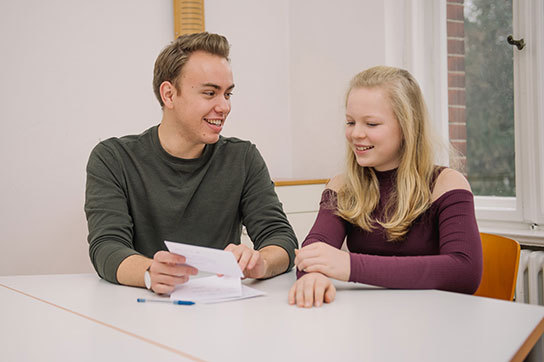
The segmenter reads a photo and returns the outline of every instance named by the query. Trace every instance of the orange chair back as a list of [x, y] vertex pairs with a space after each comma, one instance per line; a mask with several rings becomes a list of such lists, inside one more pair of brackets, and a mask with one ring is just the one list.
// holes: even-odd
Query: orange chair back
[[483, 273], [481, 283], [474, 295], [506, 300], [512, 301], [514, 297], [519, 262], [520, 252], [520, 244], [515, 240], [502, 236], [484, 233], [480, 233], [482, 243], [483, 255]]

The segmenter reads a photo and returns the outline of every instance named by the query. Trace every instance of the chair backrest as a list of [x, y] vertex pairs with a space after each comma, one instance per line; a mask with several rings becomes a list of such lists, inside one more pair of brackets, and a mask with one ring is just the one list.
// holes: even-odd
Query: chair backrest
[[483, 255], [483, 271], [481, 283], [474, 295], [507, 300], [511, 301], [514, 297], [520, 254], [520, 244], [516, 241], [512, 239], [494, 234], [480, 233], [482, 243]]

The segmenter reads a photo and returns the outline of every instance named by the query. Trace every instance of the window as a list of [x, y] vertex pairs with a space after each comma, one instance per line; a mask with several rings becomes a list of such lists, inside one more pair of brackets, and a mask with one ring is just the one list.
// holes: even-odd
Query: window
[[467, 128], [466, 170], [469, 181], [475, 195], [488, 196], [515, 196], [515, 150], [514, 113], [513, 48], [507, 41], [507, 36], [512, 34], [512, 0], [466, 0], [464, 8], [465, 55], [466, 112]]
[[[451, 144], [459, 151], [458, 163], [463, 165], [475, 195], [478, 221], [482, 230], [513, 236], [527, 244], [544, 245], [544, 211], [544, 147], [539, 144], [544, 143], [543, 80], [544, 6], [541, 1], [495, 0], [447, 0], [448, 91], [448, 125]], [[514, 39], [524, 38], [526, 46], [520, 50], [507, 43], [507, 35], [513, 35]]]

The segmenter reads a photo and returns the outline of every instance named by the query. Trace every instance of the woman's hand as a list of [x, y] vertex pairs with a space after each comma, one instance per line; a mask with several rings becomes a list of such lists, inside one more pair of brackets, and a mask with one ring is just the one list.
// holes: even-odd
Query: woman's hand
[[304, 275], [295, 282], [289, 291], [288, 298], [289, 304], [293, 305], [295, 304], [299, 307], [311, 308], [314, 304], [317, 307], [321, 306], [323, 302], [330, 303], [334, 300], [336, 294], [336, 290], [330, 279], [322, 274], [318, 273], [310, 273]]
[[296, 255], [295, 264], [299, 270], [309, 273], [318, 272], [326, 276], [343, 281], [348, 281], [349, 279], [351, 269], [350, 264], [350, 258], [349, 253], [335, 248], [323, 242], [317, 242], [306, 246], [299, 250], [295, 250]]

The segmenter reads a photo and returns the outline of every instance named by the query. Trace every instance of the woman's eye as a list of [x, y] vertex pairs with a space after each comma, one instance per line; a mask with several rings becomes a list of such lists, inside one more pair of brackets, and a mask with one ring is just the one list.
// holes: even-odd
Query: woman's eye
[[353, 121], [347, 120], [346, 123], [347, 126], [351, 126], [355, 124], [355, 122]]
[[377, 123], [368, 123], [366, 124], [370, 127], [374, 127], [380, 125]]

